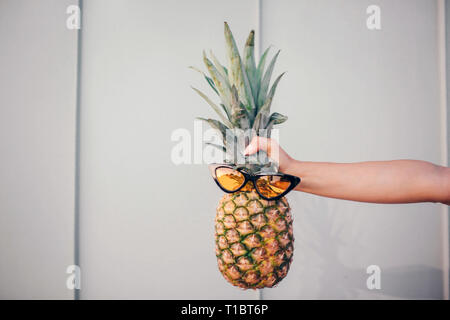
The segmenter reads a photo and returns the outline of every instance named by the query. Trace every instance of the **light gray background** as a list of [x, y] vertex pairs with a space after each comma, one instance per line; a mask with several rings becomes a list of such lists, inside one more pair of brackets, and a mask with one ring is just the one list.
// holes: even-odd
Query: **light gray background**
[[65, 28], [66, 6], [77, 2], [61, 0], [31, 1], [0, 0], [0, 205], [0, 298], [45, 299], [73, 299], [73, 292], [66, 289], [66, 267], [73, 264], [74, 246], [74, 207], [75, 123], [77, 34]]
[[[81, 298], [257, 299], [257, 292], [236, 290], [223, 280], [217, 269], [213, 243], [213, 223], [216, 205], [222, 194], [209, 176], [206, 165], [173, 165], [169, 157], [173, 146], [170, 135], [177, 128], [192, 129], [195, 116], [214, 116], [207, 106], [188, 86], [192, 84], [207, 90], [198, 74], [186, 68], [190, 65], [201, 66], [201, 49], [211, 49], [224, 61], [223, 20], [228, 21], [241, 47], [251, 27], [261, 33], [262, 45], [282, 49], [276, 72], [289, 71], [279, 85], [273, 108], [290, 117], [280, 134], [281, 145], [296, 158], [315, 161], [352, 161], [412, 158], [441, 163], [445, 146], [442, 131], [439, 71], [438, 7], [436, 1], [269, 1], [249, 1], [118, 1], [84, 0], [81, 50], [79, 251], [82, 274]], [[0, 293], [1, 297], [71, 297], [72, 293], [65, 288], [65, 267], [73, 262], [73, 239], [75, 148], [76, 32], [65, 29], [65, 2], [43, 1], [34, 8], [31, 1], [1, 1], [0, 9], [1, 34], [7, 53], [2, 53], [0, 83], [2, 169], [0, 215]], [[448, 235], [442, 228], [444, 207], [437, 204], [376, 205], [329, 199], [293, 192], [288, 196], [295, 216], [295, 258], [288, 276], [276, 289], [265, 289], [262, 298], [278, 299], [353, 298], [443, 298], [444, 245]], [[366, 9], [371, 3], [381, 6], [382, 31], [370, 31], [365, 27]], [[382, 290], [369, 291], [366, 287], [366, 267], [374, 263], [382, 268]], [[38, 29], [44, 19], [49, 29]]]

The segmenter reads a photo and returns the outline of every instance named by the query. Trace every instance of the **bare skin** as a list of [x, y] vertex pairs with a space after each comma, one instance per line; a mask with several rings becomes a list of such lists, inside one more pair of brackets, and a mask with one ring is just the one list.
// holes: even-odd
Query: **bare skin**
[[255, 137], [244, 152], [248, 154], [253, 154], [262, 149], [273, 159], [278, 159], [280, 171], [289, 174], [299, 176], [302, 180], [295, 190], [301, 191], [327, 197], [364, 202], [379, 203], [404, 203], [427, 202], [439, 202], [450, 205], [450, 168], [439, 166], [428, 162], [415, 160], [374, 161], [354, 163], [308, 162], [293, 159], [273, 140], [261, 137]]

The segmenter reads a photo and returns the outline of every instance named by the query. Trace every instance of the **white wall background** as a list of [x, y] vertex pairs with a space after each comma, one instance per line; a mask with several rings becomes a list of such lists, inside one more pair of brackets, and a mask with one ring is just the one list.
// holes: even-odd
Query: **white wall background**
[[78, 1], [45, 0], [33, 1], [0, 0], [0, 7], [0, 137], [0, 298], [17, 299], [69, 299], [73, 298], [73, 292], [66, 288], [66, 268], [74, 263], [74, 201], [76, 85], [77, 33], [66, 28], [66, 7]]
[[[290, 117], [279, 136], [282, 144], [291, 155], [304, 160], [351, 162], [355, 161], [412, 158], [439, 163], [442, 157], [438, 52], [437, 1], [324, 1], [262, 0], [258, 11], [258, 1], [162, 1], [84, 0], [82, 27], [80, 149], [80, 261], [82, 273], [81, 299], [114, 298], [227, 299], [258, 298], [257, 292], [237, 290], [224, 281], [217, 269], [213, 243], [213, 224], [216, 205], [222, 193], [214, 184], [205, 165], [174, 165], [170, 160], [172, 131], [178, 128], [192, 129], [195, 116], [214, 116], [207, 105], [188, 87], [192, 84], [208, 91], [200, 76], [186, 67], [191, 65], [202, 66], [201, 50], [211, 48], [224, 61], [223, 21], [228, 21], [241, 47], [250, 29], [258, 28], [260, 19], [262, 45], [282, 49], [276, 72], [288, 71], [278, 88], [273, 108]], [[65, 267], [73, 262], [76, 70], [76, 33], [65, 29], [65, 9], [71, 1], [0, 1], [0, 36], [5, 44], [0, 51], [0, 143], [2, 162], [0, 169], [0, 298], [71, 298], [73, 293], [65, 289]], [[277, 288], [264, 290], [263, 299], [383, 298], [443, 298], [443, 259], [442, 206], [435, 204], [378, 205], [328, 199], [300, 193], [289, 194], [295, 220], [295, 258], [288, 276]], [[382, 7], [382, 31], [370, 31], [365, 27], [366, 9], [372, 3]], [[366, 290], [366, 266], [376, 264], [382, 268], [382, 290]]]
[[[224, 57], [222, 22], [228, 20], [241, 45], [250, 29], [257, 26], [257, 1], [199, 1], [86, 1], [84, 12], [82, 65], [81, 174], [81, 263], [83, 274], [82, 298], [257, 298], [256, 294], [235, 289], [225, 282], [217, 270], [213, 247], [213, 229], [214, 209], [221, 194], [210, 178], [206, 166], [194, 165], [174, 166], [170, 160], [172, 130], [182, 127], [192, 130], [194, 116], [211, 114], [206, 104], [190, 90], [189, 84], [202, 85], [200, 77], [186, 68], [191, 64], [201, 66], [201, 49], [214, 48], [220, 58]], [[262, 39], [264, 48], [270, 44], [282, 49], [277, 72], [289, 70], [279, 87], [275, 108], [291, 117], [281, 134], [282, 145], [298, 159], [329, 161], [352, 161], [409, 158], [440, 162], [440, 146], [436, 3], [428, 1], [376, 1], [382, 9], [382, 31], [370, 31], [365, 27], [366, 7], [374, 1], [287, 1], [262, 1]], [[326, 199], [294, 192], [289, 197], [294, 208], [296, 241], [295, 259], [289, 275], [276, 289], [264, 291], [263, 298], [442, 298], [442, 246], [440, 206], [435, 204], [377, 205]], [[378, 264], [383, 270], [383, 289], [375, 292], [366, 289], [366, 266]]]
[[[263, 46], [271, 44], [282, 49], [277, 70], [288, 70], [288, 74], [280, 86], [274, 107], [291, 116], [281, 135], [282, 143], [294, 157], [305, 160], [346, 162], [391, 159], [418, 159], [439, 163], [441, 158], [439, 89], [437, 57], [437, 8], [435, 2], [425, 1], [315, 1], [313, 6], [309, 1], [263, 1]], [[296, 194], [291, 197], [296, 213], [296, 259], [289, 278], [276, 289], [264, 291], [266, 298], [440, 298], [442, 294], [442, 250], [440, 204], [388, 205], [363, 204], [322, 198], [304, 194]], [[381, 7], [382, 30], [370, 32], [365, 25], [364, 14], [367, 6], [375, 3]], [[382, 272], [382, 290], [373, 292], [366, 289], [366, 267], [372, 264], [380, 265]]]
[[221, 192], [214, 186], [205, 165], [177, 166], [172, 164], [170, 156], [173, 145], [170, 139], [173, 130], [182, 127], [192, 130], [195, 116], [213, 114], [188, 85], [201, 82], [200, 76], [187, 67], [193, 64], [201, 66], [202, 49], [215, 48], [219, 57], [224, 56], [222, 22], [228, 18], [241, 44], [256, 21], [255, 2], [230, 1], [224, 2], [198, 1], [86, 1], [84, 11], [82, 64], [81, 173], [81, 235], [80, 254], [83, 282], [82, 299], [96, 298], [249, 298], [258, 296], [253, 292], [242, 292], [225, 284], [217, 270], [213, 242], [214, 211]]

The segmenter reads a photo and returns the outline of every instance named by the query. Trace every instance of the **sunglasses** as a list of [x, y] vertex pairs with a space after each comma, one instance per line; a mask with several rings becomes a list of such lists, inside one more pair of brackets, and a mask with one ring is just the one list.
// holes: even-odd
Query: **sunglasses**
[[210, 164], [209, 168], [216, 183], [224, 192], [231, 193], [237, 192], [241, 190], [251, 181], [257, 193], [265, 200], [277, 200], [281, 198], [297, 186], [301, 180], [299, 177], [281, 173], [267, 174], [251, 174], [246, 171], [245, 168], [237, 168], [229, 165], [221, 164]]

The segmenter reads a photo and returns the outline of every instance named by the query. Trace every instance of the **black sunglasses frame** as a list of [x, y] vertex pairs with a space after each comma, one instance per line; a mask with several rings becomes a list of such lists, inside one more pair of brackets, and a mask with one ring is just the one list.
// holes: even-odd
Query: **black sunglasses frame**
[[[268, 173], [254, 174], [248, 173], [245, 168], [241, 168], [225, 164], [210, 164], [209, 168], [214, 180], [221, 190], [227, 193], [234, 193], [240, 191], [250, 180], [253, 184], [254, 188], [261, 198], [270, 201], [274, 201], [279, 199], [283, 197], [297, 186], [301, 181], [299, 177], [286, 174], [282, 173], [274, 173], [266, 174]], [[256, 181], [260, 178], [266, 176], [278, 176], [283, 177], [289, 180], [290, 184], [289, 188], [279, 195], [275, 197], [266, 197], [260, 193], [256, 185]], [[233, 191], [230, 191], [224, 188], [218, 181], [216, 171], [220, 168], [226, 168], [235, 170], [239, 172], [243, 175], [245, 180], [241, 186], [237, 189]]]

